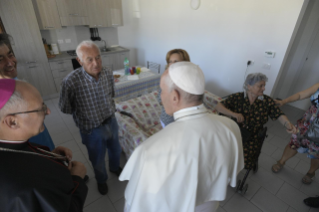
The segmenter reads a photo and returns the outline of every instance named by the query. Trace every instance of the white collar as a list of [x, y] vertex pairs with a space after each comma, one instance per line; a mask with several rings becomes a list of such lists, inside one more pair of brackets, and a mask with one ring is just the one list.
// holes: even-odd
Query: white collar
[[184, 116], [184, 114], [189, 112], [193, 112], [205, 109], [204, 105], [202, 104], [199, 105], [191, 107], [184, 108], [175, 112], [173, 115], [175, 120], [180, 117], [183, 116]]
[[14, 144], [14, 143], [18, 144], [19, 143], [23, 143], [27, 141], [15, 141], [1, 140], [0, 138], [0, 142], [3, 143], [10, 143]]

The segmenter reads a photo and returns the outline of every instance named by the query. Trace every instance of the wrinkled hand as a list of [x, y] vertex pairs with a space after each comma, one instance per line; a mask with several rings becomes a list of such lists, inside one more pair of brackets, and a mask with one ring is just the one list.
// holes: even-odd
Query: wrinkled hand
[[71, 150], [67, 148], [62, 146], [58, 146], [58, 147], [51, 151], [54, 153], [65, 156], [67, 157], [70, 162], [72, 159], [72, 152]]
[[83, 179], [85, 176], [87, 172], [86, 168], [83, 163], [76, 161], [70, 161], [69, 164], [69, 168], [71, 175], [75, 175], [81, 177]]
[[278, 100], [274, 99], [275, 102], [278, 107], [280, 107], [284, 105], [284, 104], [283, 100]]
[[244, 121], [244, 116], [242, 114], [238, 113], [235, 113], [231, 116], [235, 118], [236, 118], [237, 122], [240, 123]]
[[288, 133], [293, 134], [297, 133], [297, 130], [295, 126], [290, 122], [286, 124], [285, 123], [286, 130]]

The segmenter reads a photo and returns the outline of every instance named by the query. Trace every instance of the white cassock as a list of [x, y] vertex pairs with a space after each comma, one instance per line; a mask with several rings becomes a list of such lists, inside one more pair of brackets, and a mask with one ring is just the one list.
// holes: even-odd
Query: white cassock
[[235, 188], [237, 175], [244, 167], [244, 161], [241, 136], [239, 128], [236, 123], [228, 118], [212, 114], [202, 105], [199, 106], [183, 109], [173, 114], [175, 121], [143, 142], [140, 146], [135, 149], [120, 176], [120, 181], [129, 180], [125, 193], [126, 207], [130, 208], [129, 212], [194, 212], [196, 206], [200, 206], [211, 201], [221, 201], [225, 199], [228, 184]]

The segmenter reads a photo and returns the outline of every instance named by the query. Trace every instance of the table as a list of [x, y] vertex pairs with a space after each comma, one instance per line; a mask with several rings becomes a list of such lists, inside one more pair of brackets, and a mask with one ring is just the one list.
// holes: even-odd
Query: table
[[159, 89], [159, 85], [161, 74], [159, 74], [149, 71], [142, 72], [138, 75], [140, 79], [136, 80], [128, 80], [126, 75], [125, 77], [124, 73], [124, 69], [120, 69], [122, 70], [117, 70], [112, 73], [116, 74], [119, 74], [124, 75], [119, 78], [118, 77], [119, 81], [114, 83], [115, 87], [115, 95], [114, 100], [118, 102], [123, 101], [143, 95]]

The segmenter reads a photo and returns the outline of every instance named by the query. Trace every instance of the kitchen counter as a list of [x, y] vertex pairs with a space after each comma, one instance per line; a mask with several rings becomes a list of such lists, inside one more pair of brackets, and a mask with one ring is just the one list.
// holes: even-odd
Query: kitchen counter
[[[66, 52], [62, 52], [58, 55], [55, 56], [57, 57], [52, 58], [48, 58], [48, 61], [51, 62], [63, 60], [76, 58], [76, 56], [71, 56]], [[105, 52], [101, 52], [101, 55], [114, 54], [114, 53], [127, 52], [130, 50], [123, 47], [117, 46], [119, 47], [112, 47], [107, 49], [110, 49], [110, 51]]]

